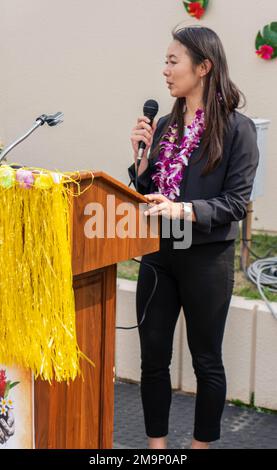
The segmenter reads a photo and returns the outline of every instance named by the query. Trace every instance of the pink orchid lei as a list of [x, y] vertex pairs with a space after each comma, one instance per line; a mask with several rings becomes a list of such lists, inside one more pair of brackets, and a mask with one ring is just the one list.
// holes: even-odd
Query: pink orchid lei
[[199, 108], [197, 110], [192, 124], [187, 126], [189, 130], [188, 135], [185, 135], [179, 145], [175, 143], [178, 137], [178, 133], [177, 124], [170, 126], [168, 132], [164, 135], [160, 145], [160, 150], [159, 159], [155, 164], [158, 170], [150, 176], [158, 188], [159, 192], [171, 200], [175, 200], [180, 194], [180, 184], [183, 177], [184, 168], [188, 165], [188, 161], [193, 150], [199, 146], [200, 140], [205, 129], [204, 116], [204, 111]]

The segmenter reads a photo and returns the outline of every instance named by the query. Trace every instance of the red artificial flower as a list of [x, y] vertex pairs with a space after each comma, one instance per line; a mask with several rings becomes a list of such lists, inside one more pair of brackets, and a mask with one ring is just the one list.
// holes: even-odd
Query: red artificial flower
[[0, 398], [4, 397], [6, 386], [7, 381], [6, 374], [5, 370], [0, 370]]
[[195, 3], [190, 3], [189, 7], [189, 13], [190, 15], [199, 19], [202, 17], [205, 12], [205, 8], [203, 8], [199, 2], [193, 2]]
[[258, 50], [256, 50], [256, 54], [263, 59], [268, 60], [270, 60], [274, 52], [274, 48], [272, 46], [265, 44], [261, 46], [260, 46]]

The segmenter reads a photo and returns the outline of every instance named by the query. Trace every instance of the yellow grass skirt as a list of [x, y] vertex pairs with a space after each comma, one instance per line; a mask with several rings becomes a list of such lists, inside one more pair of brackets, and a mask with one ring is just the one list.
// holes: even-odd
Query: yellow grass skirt
[[7, 365], [17, 365], [31, 369], [35, 376], [47, 380], [67, 381], [74, 380], [80, 372], [79, 358], [83, 355], [78, 346], [76, 336], [74, 295], [72, 281], [68, 191], [64, 184], [35, 184], [29, 189], [22, 188], [14, 181], [12, 185], [2, 184], [0, 179], [0, 363]]

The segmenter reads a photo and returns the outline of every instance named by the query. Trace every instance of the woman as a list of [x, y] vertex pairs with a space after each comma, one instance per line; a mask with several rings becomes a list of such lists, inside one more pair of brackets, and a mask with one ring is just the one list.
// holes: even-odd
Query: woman
[[[176, 101], [170, 114], [163, 117], [151, 128], [146, 117], [140, 117], [130, 136], [136, 162], [139, 141], [145, 141], [146, 147], [138, 172], [138, 191], [145, 195], [149, 201], [149, 209], [144, 213], [162, 215], [162, 219], [183, 219], [192, 223], [192, 245], [187, 249], [174, 249], [172, 238], [161, 238], [160, 251], [142, 257], [142, 261], [152, 265], [158, 273], [158, 285], [144, 321], [139, 329], [141, 352], [141, 394], [149, 448], [166, 448], [171, 397], [170, 367], [174, 329], [182, 306], [187, 328], [187, 338], [197, 382], [197, 388], [194, 430], [191, 448], [208, 448], [210, 442], [220, 438], [220, 423], [226, 395], [226, 382], [221, 350], [225, 323], [233, 289], [235, 240], [239, 231], [238, 221], [245, 218], [258, 162], [258, 152], [255, 127], [252, 120], [237, 111], [242, 94], [230, 79], [226, 58], [222, 44], [216, 33], [207, 27], [194, 27], [178, 29], [172, 33], [173, 39], [168, 48], [164, 75], [172, 96]], [[137, 289], [137, 318], [140, 323], [146, 302], [152, 291], [154, 280], [153, 270], [141, 263]], [[130, 176], [135, 182], [135, 163], [129, 169]]]

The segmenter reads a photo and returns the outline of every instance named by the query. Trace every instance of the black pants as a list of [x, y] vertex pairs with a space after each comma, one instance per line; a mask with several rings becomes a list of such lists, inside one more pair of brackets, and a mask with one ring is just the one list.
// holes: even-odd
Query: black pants
[[[161, 437], [168, 434], [168, 425], [171, 400], [171, 384], [169, 368], [172, 356], [173, 334], [182, 305], [184, 311], [187, 329], [187, 338], [197, 382], [197, 389], [194, 430], [194, 438], [200, 441], [212, 441], [220, 438], [220, 422], [226, 395], [226, 381], [224, 367], [222, 361], [222, 343], [226, 318], [231, 298], [234, 281], [234, 265], [235, 241], [222, 241], [199, 245], [192, 245], [189, 249], [173, 250], [171, 239], [161, 239], [160, 251], [142, 257], [142, 261], [149, 263], [156, 268], [158, 275], [158, 283], [156, 291], [148, 309], [146, 317], [139, 330], [141, 351], [141, 395], [144, 414], [146, 434], [150, 437]], [[152, 269], [144, 265], [140, 265], [136, 302], [137, 302], [137, 321], [141, 320], [145, 305], [152, 291], [155, 277]]]

